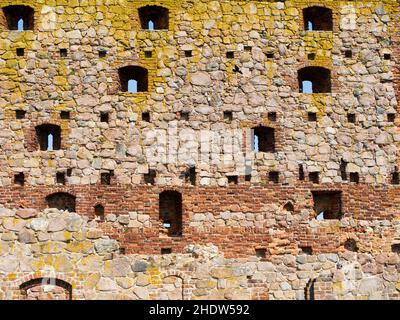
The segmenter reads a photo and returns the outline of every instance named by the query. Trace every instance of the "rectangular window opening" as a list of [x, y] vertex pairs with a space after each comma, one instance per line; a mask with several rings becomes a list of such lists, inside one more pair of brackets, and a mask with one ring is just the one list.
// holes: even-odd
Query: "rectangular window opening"
[[305, 179], [305, 177], [304, 168], [302, 164], [299, 164], [299, 179], [300, 181], [304, 181]]
[[234, 175], [230, 176], [227, 176], [228, 182], [228, 184], [232, 185], [234, 184], [238, 184], [238, 176]]
[[145, 174], [144, 175], [144, 182], [149, 185], [153, 185], [155, 184], [156, 172], [154, 169], [149, 169], [149, 172]]
[[315, 216], [317, 220], [336, 219], [340, 219], [342, 215], [341, 211], [342, 207], [342, 195], [341, 191], [312, 191], [312, 195], [313, 199]]
[[113, 172], [112, 170], [108, 172], [102, 172], [101, 175], [101, 184], [104, 185], [110, 185], [111, 183], [111, 177], [113, 176]]
[[359, 173], [357, 172], [351, 172], [350, 175], [350, 182], [355, 183], [359, 183]]
[[56, 175], [56, 180], [57, 184], [65, 185], [66, 183], [66, 176], [65, 172], [57, 172]]
[[309, 180], [313, 183], [318, 184], [319, 182], [319, 172], [310, 172], [309, 175]]
[[271, 171], [268, 173], [268, 177], [269, 181], [276, 184], [279, 183], [279, 172], [275, 171]]

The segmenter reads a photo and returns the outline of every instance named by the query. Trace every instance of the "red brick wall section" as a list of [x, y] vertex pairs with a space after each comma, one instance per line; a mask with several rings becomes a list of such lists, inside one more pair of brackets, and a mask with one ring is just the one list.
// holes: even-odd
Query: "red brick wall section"
[[[44, 186], [4, 187], [0, 189], [0, 204], [6, 207], [19, 207], [43, 209], [47, 207], [46, 197], [56, 192], [66, 192], [76, 197], [76, 212], [94, 218], [94, 206], [101, 203], [105, 209], [105, 214], [126, 215], [133, 211], [150, 217], [151, 226], [142, 229], [128, 228], [123, 232], [117, 231], [105, 222], [104, 227], [109, 234], [121, 241], [127, 253], [159, 254], [162, 248], [171, 248], [174, 253], [182, 252], [184, 247], [193, 243], [202, 244], [213, 243], [229, 256], [244, 256], [255, 255], [255, 248], [267, 248], [267, 254], [297, 254], [300, 246], [311, 246], [314, 253], [323, 252], [336, 252], [342, 248], [348, 234], [354, 233], [360, 241], [368, 242], [368, 238], [363, 227], [342, 226], [340, 230], [346, 238], [342, 239], [338, 232], [339, 220], [330, 220], [332, 224], [311, 229], [309, 223], [315, 216], [312, 191], [342, 191], [342, 208], [343, 218], [361, 220], [391, 220], [399, 211], [400, 189], [395, 186], [377, 187], [363, 184], [323, 185], [313, 185], [309, 183], [300, 183], [295, 186], [271, 184], [250, 187], [244, 184], [221, 188], [207, 187], [178, 187], [173, 190], [182, 194], [182, 237], [160, 236], [160, 227], [162, 223], [160, 218], [159, 195], [169, 188], [156, 186], [110, 185], [71, 186]], [[189, 225], [196, 214], [211, 214], [217, 216], [225, 212], [236, 212], [251, 215], [263, 214], [263, 224], [256, 226], [230, 225], [197, 227]], [[282, 219], [274, 212], [274, 225], [268, 225], [267, 206], [274, 205], [281, 208], [295, 195], [294, 212], [286, 212]], [[301, 216], [300, 223], [291, 226], [286, 222], [287, 214], [299, 219], [299, 215], [305, 210], [309, 212], [308, 216]], [[169, 207], [173, 212], [177, 210], [176, 203], [172, 201]]]

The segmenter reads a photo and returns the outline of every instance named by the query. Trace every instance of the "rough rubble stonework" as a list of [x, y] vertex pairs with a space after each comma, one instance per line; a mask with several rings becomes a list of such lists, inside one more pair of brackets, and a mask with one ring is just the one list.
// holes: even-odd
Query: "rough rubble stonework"
[[[372, 1], [224, 1], [42, 0], [0, 0], [0, 243], [0, 299], [400, 299], [400, 240], [399, 133], [400, 65], [399, 4], [396, 0]], [[306, 32], [303, 9], [314, 6], [329, 8], [332, 13], [332, 30]], [[161, 30], [144, 30], [139, 15], [139, 9], [153, 4], [168, 9], [167, 26]], [[300, 93], [299, 77], [303, 70], [314, 70], [316, 87], [327, 85], [319, 70], [330, 71], [330, 91], [322, 93]], [[33, 16], [24, 22], [33, 30], [10, 30], [9, 5], [32, 7]], [[142, 92], [125, 92], [123, 71], [136, 70], [148, 87]], [[274, 136], [273, 148], [257, 152], [251, 148], [258, 128], [267, 128]], [[55, 150], [44, 150], [41, 130], [53, 130]], [[315, 219], [320, 212], [332, 214], [324, 220]]]

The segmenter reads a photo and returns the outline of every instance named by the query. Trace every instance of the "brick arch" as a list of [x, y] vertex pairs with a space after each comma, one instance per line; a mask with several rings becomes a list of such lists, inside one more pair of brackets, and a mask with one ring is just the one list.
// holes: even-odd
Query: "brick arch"
[[74, 299], [81, 298], [79, 292], [81, 288], [80, 284], [71, 277], [65, 274], [58, 274], [51, 270], [41, 270], [34, 273], [28, 274], [8, 283], [8, 286], [13, 293], [13, 300], [21, 300], [25, 298], [22, 290], [25, 284], [33, 283], [39, 279], [52, 279], [57, 280], [57, 284], [67, 284], [70, 291], [70, 299]]
[[[304, 6], [299, 8], [299, 17], [301, 22], [299, 24], [301, 30], [305, 30], [304, 21], [304, 10], [308, 9], [309, 8], [321, 8], [326, 9], [331, 11], [332, 23], [332, 30], [330, 31], [336, 32], [340, 29], [338, 25], [339, 21], [339, 14], [334, 6], [325, 2], [322, 6], [321, 2], [310, 2], [305, 5]], [[325, 31], [329, 32], [328, 30]]]
[[31, 122], [31, 126], [23, 129], [24, 133], [25, 141], [25, 146], [28, 152], [33, 152], [39, 150], [39, 141], [37, 135], [37, 128], [44, 126], [50, 126], [54, 127], [56, 126], [60, 128], [60, 134], [61, 140], [60, 145], [60, 149], [68, 149], [69, 145], [67, 142], [70, 131], [69, 127], [68, 122], [50, 119], [44, 119]]
[[147, 59], [150, 61], [139, 61], [139, 56], [136, 56], [132, 58], [132, 57], [124, 59], [117, 59], [112, 65], [112, 71], [108, 72], [108, 77], [112, 78], [112, 82], [110, 84], [108, 88], [108, 93], [112, 95], [119, 94], [126, 94], [122, 88], [120, 80], [120, 70], [123, 70], [125, 68], [132, 68], [145, 69], [147, 73], [147, 91], [139, 91], [134, 95], [141, 96], [146, 96], [150, 92], [154, 91], [155, 71], [157, 67], [154, 59]]
[[310, 279], [307, 283], [304, 290], [305, 296], [305, 300], [327, 300], [331, 299], [332, 289], [332, 275], [319, 275], [318, 277]]
[[39, 278], [35, 278], [21, 284], [20, 286], [21, 296], [23, 300], [72, 300], [72, 285], [66, 281], [56, 278], [51, 278], [41, 277]]
[[160, 278], [163, 280], [170, 277], [174, 277], [179, 279], [182, 281], [181, 294], [181, 299], [184, 300], [188, 297], [185, 296], [185, 288], [186, 290], [190, 279], [190, 277], [183, 272], [182, 272], [178, 270], [169, 270], [160, 274]]

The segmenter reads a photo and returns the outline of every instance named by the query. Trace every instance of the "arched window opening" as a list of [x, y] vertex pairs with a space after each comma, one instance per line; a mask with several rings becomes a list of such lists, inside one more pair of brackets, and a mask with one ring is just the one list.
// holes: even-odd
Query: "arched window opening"
[[160, 220], [162, 224], [160, 233], [171, 237], [175, 236], [182, 236], [182, 197], [180, 193], [175, 191], [165, 191], [160, 194], [159, 199], [159, 210]]
[[252, 133], [253, 138], [252, 149], [256, 152], [275, 152], [275, 130], [272, 128], [261, 126], [252, 129]]
[[331, 92], [331, 74], [330, 70], [322, 67], [317, 67], [304, 67], [298, 71], [298, 76], [299, 88], [301, 93], [327, 93]]
[[317, 6], [314, 6], [303, 9], [304, 26], [306, 31], [332, 31], [333, 27], [332, 10], [328, 8]]
[[342, 215], [341, 210], [341, 191], [313, 191], [312, 194], [313, 198], [315, 215], [317, 220], [321, 221], [323, 220], [336, 219], [340, 219]]
[[144, 68], [137, 66], [127, 66], [119, 69], [119, 74], [121, 89], [121, 91], [126, 92], [148, 92], [148, 70]]
[[22, 5], [9, 5], [11, 6], [3, 7], [3, 11], [9, 31], [10, 30], [19, 30], [17, 31], [34, 30], [34, 11], [31, 7]]
[[36, 131], [37, 141], [40, 148], [40, 150], [46, 151], [59, 150], [61, 147], [61, 130], [60, 126], [56, 125], [48, 124], [44, 124], [36, 127]]
[[391, 247], [391, 251], [394, 253], [400, 254], [400, 243], [394, 243], [396, 244], [392, 244]]
[[20, 285], [20, 289], [23, 299], [28, 300], [72, 300], [72, 285], [65, 281], [59, 279], [53, 278], [37, 278], [28, 281]]
[[290, 212], [294, 212], [294, 207], [292, 203], [292, 201], [291, 203], [290, 201], [286, 203], [283, 208], [284, 210]]
[[353, 239], [347, 239], [344, 244], [344, 248], [349, 251], [356, 252], [358, 252], [358, 247], [356, 241]]
[[139, 16], [142, 29], [149, 30], [165, 30], [169, 28], [169, 9], [159, 6], [146, 6], [139, 9]]
[[47, 206], [50, 208], [55, 208], [59, 210], [65, 210], [71, 212], [75, 212], [76, 210], [76, 198], [75, 196], [68, 193], [62, 192], [57, 192], [59, 193], [54, 193], [46, 197]]
[[104, 221], [105, 210], [103, 205], [99, 204], [97, 204], [94, 208], [96, 219], [96, 220], [103, 221]]

